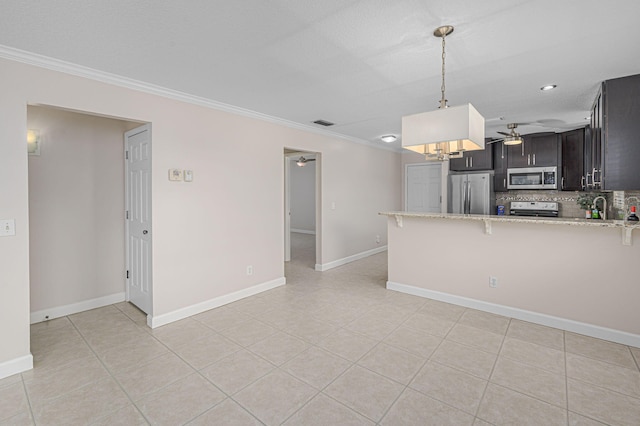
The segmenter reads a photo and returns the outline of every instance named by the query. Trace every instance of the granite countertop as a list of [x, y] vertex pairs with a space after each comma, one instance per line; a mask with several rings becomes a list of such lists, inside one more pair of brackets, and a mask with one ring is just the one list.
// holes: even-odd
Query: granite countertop
[[426, 218], [460, 220], [470, 220], [500, 222], [529, 223], [559, 225], [579, 226], [590, 227], [601, 227], [624, 228], [640, 229], [640, 224], [637, 222], [628, 222], [621, 220], [600, 220], [596, 219], [564, 218], [533, 217], [513, 216], [481, 215], [456, 214], [446, 213], [432, 213], [406, 212], [398, 211], [396, 212], [379, 212], [380, 215], [400, 217]]

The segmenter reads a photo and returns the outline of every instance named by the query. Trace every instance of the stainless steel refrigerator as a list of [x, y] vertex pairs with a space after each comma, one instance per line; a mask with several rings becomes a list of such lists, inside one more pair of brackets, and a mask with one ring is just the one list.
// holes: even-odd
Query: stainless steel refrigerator
[[457, 174], [450, 174], [448, 181], [448, 213], [470, 214], [487, 215], [492, 214], [495, 207], [495, 194], [493, 188], [493, 177], [491, 173], [483, 172], [479, 173]]

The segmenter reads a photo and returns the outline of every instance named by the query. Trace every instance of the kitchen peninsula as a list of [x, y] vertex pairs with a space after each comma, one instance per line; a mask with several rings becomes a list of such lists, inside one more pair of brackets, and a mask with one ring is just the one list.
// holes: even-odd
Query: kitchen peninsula
[[388, 246], [389, 272], [387, 288], [398, 291], [443, 301], [638, 347], [640, 347], [640, 226], [618, 221], [571, 219], [552, 219], [400, 212], [386, 212], [380, 214], [388, 216]]

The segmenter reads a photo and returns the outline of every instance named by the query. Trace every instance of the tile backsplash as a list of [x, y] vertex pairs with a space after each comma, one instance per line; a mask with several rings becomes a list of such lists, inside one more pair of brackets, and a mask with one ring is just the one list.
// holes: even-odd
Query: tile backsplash
[[[521, 190], [516, 190], [505, 192], [496, 192], [496, 205], [505, 205], [505, 214], [509, 215], [510, 201], [551, 201], [558, 202], [559, 206], [559, 213], [560, 217], [573, 218], [585, 218], [585, 211], [581, 209], [577, 203], [578, 196], [584, 192], [576, 191], [567, 191]], [[613, 204], [614, 192], [603, 192], [607, 198], [608, 214], [608, 218], [615, 219], [622, 219], [626, 214], [623, 209], [616, 208]], [[625, 199], [629, 197], [638, 197], [640, 200], [640, 191], [624, 191], [623, 196]], [[633, 200], [632, 205], [638, 204]], [[638, 209], [640, 212], [640, 205]]]

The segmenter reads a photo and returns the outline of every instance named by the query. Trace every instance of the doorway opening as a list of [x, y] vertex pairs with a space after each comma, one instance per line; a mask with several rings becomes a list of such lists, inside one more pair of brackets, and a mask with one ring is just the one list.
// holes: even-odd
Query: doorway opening
[[284, 187], [284, 246], [285, 250], [284, 259], [288, 268], [316, 269], [316, 265], [321, 265], [321, 204], [320, 189], [321, 157], [320, 153], [301, 150], [284, 148], [284, 157], [285, 178]]
[[29, 179], [30, 290], [31, 324], [125, 301], [127, 289], [125, 247], [125, 159], [123, 139], [125, 133], [144, 124], [137, 121], [44, 105], [27, 105], [27, 127], [38, 135], [38, 149], [29, 155], [28, 175]]

